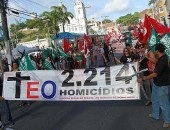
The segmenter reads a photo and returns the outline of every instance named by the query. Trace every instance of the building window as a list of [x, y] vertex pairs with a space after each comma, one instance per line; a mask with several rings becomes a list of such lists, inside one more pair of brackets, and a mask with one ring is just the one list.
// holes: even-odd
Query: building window
[[74, 27], [72, 27], [72, 31], [74, 31]]
[[80, 9], [78, 9], [78, 14], [80, 14]]
[[162, 13], [163, 11], [163, 7], [161, 5], [159, 8], [159, 13]]
[[75, 31], [77, 31], [77, 28], [75, 26]]
[[164, 22], [164, 17], [162, 17], [164, 16], [160, 17], [160, 21], [161, 23]]

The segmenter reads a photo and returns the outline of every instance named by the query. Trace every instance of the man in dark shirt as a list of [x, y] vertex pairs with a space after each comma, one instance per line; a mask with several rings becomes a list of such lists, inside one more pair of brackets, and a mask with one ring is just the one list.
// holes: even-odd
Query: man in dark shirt
[[[139, 54], [138, 54], [140, 58], [139, 65], [139, 70], [141, 70], [148, 69], [148, 65], [147, 64], [148, 60], [145, 56], [146, 52], [145, 54], [146, 50], [146, 48], [144, 44], [140, 44], [138, 47], [139, 51]], [[151, 87], [151, 81], [149, 80], [145, 80], [147, 81], [142, 82], [142, 84], [145, 88], [146, 95], [145, 99], [146, 97], [147, 101], [145, 104], [145, 106], [149, 106], [151, 103], [151, 90], [150, 85]], [[149, 75], [149, 70], [145, 71], [144, 73], [140, 74], [140, 76], [145, 77]]]
[[158, 60], [156, 64], [155, 69], [153, 73], [145, 77], [138, 79], [138, 83], [140, 83], [143, 81], [148, 80], [153, 78], [154, 82], [153, 81], [152, 98], [152, 114], [149, 114], [149, 117], [156, 119], [159, 119], [160, 113], [160, 109], [162, 110], [163, 120], [164, 120], [163, 127], [165, 128], [169, 127], [170, 121], [170, 113], [169, 98], [168, 94], [169, 90], [169, 84], [170, 86], [169, 79], [169, 72], [168, 59], [166, 55], [164, 54], [165, 50], [164, 45], [162, 44], [156, 44], [155, 49], [155, 54], [157, 55], [158, 59]]

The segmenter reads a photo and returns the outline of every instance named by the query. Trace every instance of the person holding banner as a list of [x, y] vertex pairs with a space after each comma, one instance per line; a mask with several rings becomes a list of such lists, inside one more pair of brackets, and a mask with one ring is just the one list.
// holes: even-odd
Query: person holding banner
[[[1, 75], [0, 80], [0, 100], [4, 109], [4, 110], [7, 115], [7, 122], [8, 120], [7, 124], [10, 126], [14, 125], [14, 124], [11, 113], [8, 101], [6, 100], [2, 97], [3, 83], [3, 78]], [[0, 130], [4, 128], [3, 127], [1, 120], [1, 114], [0, 116]]]
[[[147, 63], [148, 61], [149, 60], [145, 57], [146, 49], [144, 44], [139, 44], [138, 48], [139, 50], [139, 58], [140, 56], [139, 65], [139, 70], [148, 69]], [[146, 101], [145, 106], [147, 106], [151, 105], [151, 81], [149, 80], [145, 80], [147, 81], [142, 82], [142, 86], [146, 87], [145, 88], [146, 93], [146, 97], [145, 98], [147, 99], [147, 103]], [[149, 70], [146, 71], [139, 76], [144, 77], [145, 77], [149, 75]]]
[[120, 63], [127, 64], [125, 63], [129, 63], [135, 61], [134, 57], [132, 57], [134, 56], [130, 54], [127, 48], [126, 47], [123, 51], [123, 54], [120, 59]]
[[159, 43], [155, 45], [155, 53], [158, 58], [158, 60], [155, 66], [154, 72], [149, 75], [145, 77], [140, 78], [136, 81], [138, 81], [138, 83], [142, 83], [143, 81], [152, 79], [153, 77], [153, 82], [152, 95], [151, 100], [152, 98], [152, 113], [148, 115], [150, 116], [148, 117], [158, 120], [160, 117], [160, 108], [162, 111], [163, 119], [164, 121], [163, 126], [164, 128], [168, 128], [170, 124], [170, 114], [169, 97], [169, 90], [170, 84], [169, 77], [170, 75], [168, 63], [168, 58], [166, 54], [164, 54], [165, 50], [165, 49], [164, 45]]
[[[12, 71], [19, 71], [19, 66], [17, 61], [13, 61], [12, 64]], [[21, 105], [21, 107], [26, 105], [30, 105], [32, 104], [28, 101], [21, 101], [20, 107]]]

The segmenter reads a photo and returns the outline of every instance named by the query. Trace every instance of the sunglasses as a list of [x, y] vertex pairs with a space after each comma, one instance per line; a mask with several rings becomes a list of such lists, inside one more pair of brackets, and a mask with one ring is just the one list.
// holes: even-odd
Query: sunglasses
[[128, 52], [126, 49], [124, 52]]

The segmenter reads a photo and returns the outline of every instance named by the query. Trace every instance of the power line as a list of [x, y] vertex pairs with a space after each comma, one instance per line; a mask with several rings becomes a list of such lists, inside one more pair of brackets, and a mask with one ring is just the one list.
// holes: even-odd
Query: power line
[[29, 11], [25, 9], [15, 0], [13, 0], [16, 5], [25, 11], [29, 13]]
[[7, 9], [19, 12], [27, 14], [32, 14], [30, 13], [16, 9], [11, 7], [7, 7]]
[[14, 14], [10, 14], [8, 11], [8, 16], [12, 16], [10, 15], [21, 18], [28, 20], [30, 19], [28, 19]]
[[[7, 8], [8, 10], [15, 14], [19, 14], [17, 15], [22, 14], [28, 16], [33, 17], [32, 13], [28, 13], [14, 8], [8, 7]], [[36, 16], [34, 17], [40, 16], [36, 14]]]
[[35, 4], [45, 8], [50, 9], [50, 8], [40, 4], [31, 0], [25, 0]]

